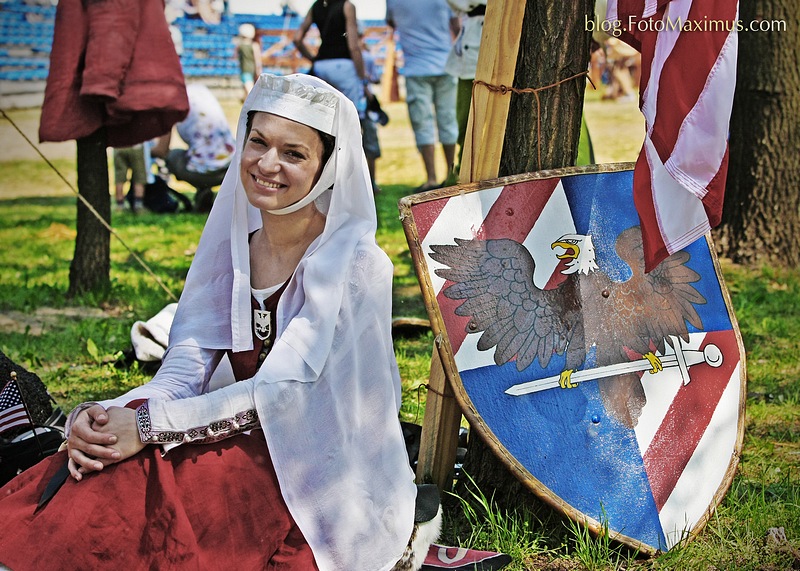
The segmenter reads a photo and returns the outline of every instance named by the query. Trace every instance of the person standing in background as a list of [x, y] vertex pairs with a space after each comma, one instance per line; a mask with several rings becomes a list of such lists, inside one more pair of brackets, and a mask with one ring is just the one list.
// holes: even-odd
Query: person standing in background
[[[325, 81], [340, 91], [355, 104], [360, 119], [364, 118], [366, 103], [365, 91], [368, 83], [359, 40], [358, 25], [355, 6], [348, 0], [318, 0], [312, 5], [294, 36], [294, 45], [303, 56], [312, 62], [311, 74]], [[304, 41], [312, 24], [318, 28], [321, 42], [315, 55]]]
[[446, 72], [457, 78], [456, 114], [458, 125], [458, 166], [452, 171], [448, 180], [449, 185], [455, 183], [459, 173], [472, 95], [472, 88], [477, 66], [487, 0], [447, 0], [448, 4], [453, 11], [461, 17], [461, 31], [451, 49], [445, 68]]
[[[145, 189], [145, 185], [148, 181], [147, 165], [148, 161], [145, 155], [144, 143], [128, 147], [113, 148], [113, 161], [114, 167], [116, 212], [122, 212], [126, 210], [131, 210], [135, 213], [141, 212], [144, 208], [143, 201]], [[124, 186], [129, 181], [133, 194], [130, 206], [126, 205]]]
[[460, 32], [460, 22], [452, 13], [445, 0], [387, 0], [387, 24], [398, 33], [404, 57], [403, 73], [406, 84], [406, 101], [417, 147], [423, 160], [427, 180], [414, 191], [418, 192], [441, 187], [443, 183], [438, 182], [435, 166], [435, 144], [437, 135], [444, 152], [448, 174], [453, 170], [456, 144], [458, 137], [458, 124], [456, 118], [456, 78], [444, 71], [453, 40]]
[[260, 76], [262, 69], [261, 51], [259, 42], [256, 39], [256, 28], [251, 24], [245, 23], [239, 26], [238, 33], [236, 40], [236, 54], [240, 69], [240, 78], [242, 83], [243, 91], [242, 101], [244, 101], [252, 88], [256, 77]]
[[362, 130], [362, 142], [372, 183], [373, 192], [376, 193], [380, 190], [376, 182], [376, 160], [381, 157], [381, 151], [376, 122], [373, 118], [373, 114], [380, 121], [389, 121], [384, 112], [382, 119], [377, 114], [370, 111], [375, 108], [380, 109], [376, 95], [372, 92], [371, 85], [380, 84], [381, 78], [375, 58], [365, 41], [363, 30], [359, 26], [359, 44], [361, 48], [367, 82], [365, 91], [366, 97], [366, 107], [364, 116], [360, 118]]

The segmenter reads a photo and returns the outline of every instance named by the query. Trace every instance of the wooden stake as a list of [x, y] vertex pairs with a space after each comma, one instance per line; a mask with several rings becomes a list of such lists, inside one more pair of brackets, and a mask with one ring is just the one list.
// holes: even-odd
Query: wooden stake
[[424, 419], [422, 429], [417, 470], [417, 481], [421, 483], [434, 483], [444, 492], [452, 487], [454, 465], [456, 456], [461, 413], [452, 388], [446, 377], [438, 351], [434, 345], [431, 361], [431, 367]]
[[[461, 183], [472, 182], [497, 177], [503, 146], [511, 95], [492, 92], [481, 86], [473, 88], [473, 98], [467, 127], [459, 179]], [[526, 0], [493, 0], [487, 4], [477, 70], [475, 79], [494, 85], [512, 86], [514, 77], [526, 4]]]
[[[418, 481], [435, 483], [443, 491], [452, 488], [452, 472], [456, 455], [461, 413], [455, 399], [453, 390], [444, 370], [438, 348], [434, 345], [428, 391], [416, 474]], [[510, 95], [490, 92], [484, 88], [478, 87], [473, 90], [473, 97], [467, 129], [459, 179], [463, 183], [497, 177], [501, 155], [510, 100]], [[491, 84], [512, 86], [513, 82], [525, 8], [526, 0], [493, 0], [487, 3], [476, 78]]]

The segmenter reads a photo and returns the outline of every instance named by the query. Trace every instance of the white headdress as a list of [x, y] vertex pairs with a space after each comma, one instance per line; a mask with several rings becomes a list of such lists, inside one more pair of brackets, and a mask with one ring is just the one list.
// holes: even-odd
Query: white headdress
[[335, 149], [309, 197], [326, 216], [324, 231], [307, 249], [277, 306], [277, 341], [253, 380], [255, 402], [286, 503], [313, 551], [320, 571], [331, 569], [389, 570], [401, 555], [412, 531], [416, 490], [397, 416], [400, 403], [399, 377], [391, 342], [391, 263], [375, 242], [376, 213], [355, 105], [323, 81], [306, 75], [279, 77], [262, 74], [246, 100], [238, 124], [236, 154], [210, 214], [185, 285], [170, 336], [170, 346], [185, 345], [240, 351], [252, 348], [250, 272], [248, 234], [262, 226], [262, 214], [248, 202], [238, 174], [248, 113], [263, 110], [310, 126], [336, 137]]
[[[306, 75], [277, 76], [262, 74], [246, 99], [239, 118], [235, 155], [222, 184], [203, 232], [194, 261], [188, 275], [171, 335], [172, 343], [192, 338], [200, 347], [242, 350], [251, 349], [248, 234], [262, 225], [260, 212], [248, 202], [241, 183], [239, 169], [248, 114], [257, 111], [264, 111], [305, 124], [336, 137], [336, 147], [315, 186], [303, 201], [316, 200], [317, 208], [327, 216], [324, 233], [314, 242], [301, 263], [303, 267], [310, 265], [320, 270], [318, 277], [329, 283], [339, 281], [346, 271], [341, 256], [343, 252], [352, 252], [353, 246], [365, 235], [374, 234], [377, 224], [374, 199], [361, 145], [360, 126], [355, 109], [345, 97], [321, 80]], [[318, 247], [324, 248], [330, 256], [316, 256], [311, 260], [309, 254]], [[275, 213], [297, 208], [297, 203]], [[203, 325], [199, 328], [190, 325], [195, 320]], [[339, 232], [342, 226], [348, 226], [347, 232]], [[218, 305], [231, 303], [227, 310]], [[189, 318], [196, 311], [198, 320]], [[323, 316], [331, 313], [320, 308]], [[338, 192], [330, 192], [332, 186]]]

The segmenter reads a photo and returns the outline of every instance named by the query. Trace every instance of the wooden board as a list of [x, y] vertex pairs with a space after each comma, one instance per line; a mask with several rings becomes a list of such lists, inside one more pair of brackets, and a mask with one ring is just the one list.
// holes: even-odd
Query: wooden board
[[[428, 393], [421, 438], [417, 475], [418, 482], [435, 482], [442, 491], [448, 491], [452, 483], [461, 413], [454, 399], [453, 391], [440, 361], [438, 351], [432, 351]], [[458, 182], [464, 183], [497, 177], [511, 93], [491, 92], [484, 86], [476, 90], [471, 104]], [[512, 85], [526, 4], [526, 0], [493, 0], [487, 6], [475, 79], [494, 85]]]
[[[457, 400], [473, 431], [483, 437], [505, 465], [537, 495], [572, 519], [597, 532], [607, 527], [612, 537], [646, 553], [664, 551], [699, 532], [731, 483], [742, 446], [745, 393], [744, 349], [709, 236], [703, 237], [647, 276], [643, 275], [637, 216], [632, 202], [632, 164], [566, 169], [467, 184], [406, 197], [399, 203], [403, 222], [442, 361]], [[585, 272], [569, 266], [572, 239], [585, 252], [592, 240], [596, 267], [579, 257]], [[571, 363], [575, 388], [560, 388], [558, 379]], [[554, 377], [556, 387], [533, 391], [534, 386]], [[647, 351], [664, 370], [652, 374]]]

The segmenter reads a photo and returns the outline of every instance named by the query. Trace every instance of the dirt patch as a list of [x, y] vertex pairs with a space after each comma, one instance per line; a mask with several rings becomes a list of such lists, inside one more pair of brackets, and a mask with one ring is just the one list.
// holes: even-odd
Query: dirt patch
[[524, 561], [526, 569], [533, 571], [582, 571], [587, 568], [575, 560], [548, 557], [544, 555], [535, 555], [529, 558]]
[[[38, 143], [38, 131], [41, 112], [40, 108], [28, 108], [26, 109], [12, 109], [4, 111], [10, 119], [0, 116], [0, 154], [3, 158], [3, 161], [39, 159], [39, 155], [25, 138], [25, 137], [38, 146], [41, 151], [48, 159], [75, 158], [76, 154], [76, 145], [74, 141], [69, 141], [58, 143]], [[26, 136], [21, 135], [17, 128]]]
[[15, 311], [8, 311], [0, 312], [0, 328], [6, 332], [27, 333], [36, 336], [42, 335], [45, 330], [67, 320], [80, 320], [89, 318], [104, 319], [118, 316], [118, 312], [105, 310], [98, 308], [78, 307], [56, 308], [41, 307], [30, 313]]

